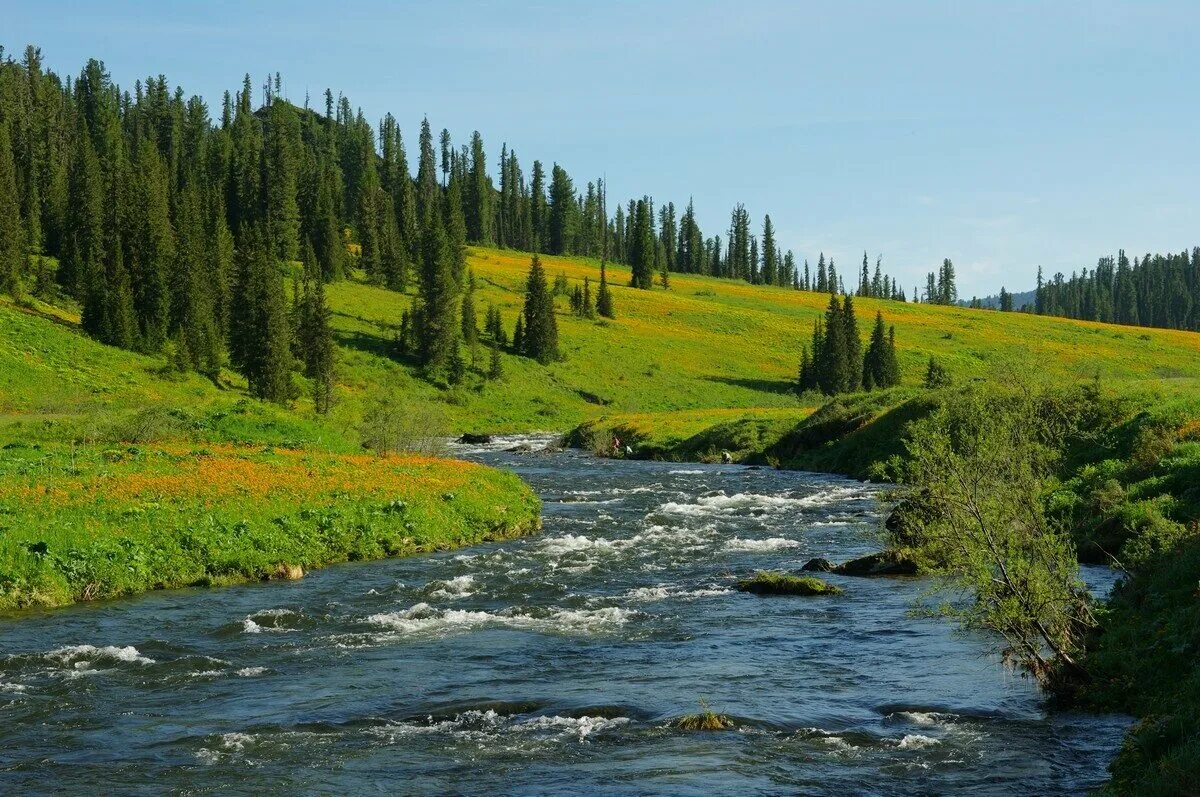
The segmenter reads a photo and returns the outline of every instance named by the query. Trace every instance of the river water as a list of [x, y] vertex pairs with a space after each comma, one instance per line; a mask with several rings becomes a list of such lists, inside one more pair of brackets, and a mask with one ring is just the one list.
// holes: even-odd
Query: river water
[[[840, 561], [878, 549], [882, 508], [874, 487], [838, 477], [750, 468], [598, 460], [579, 453], [504, 453], [499, 446], [458, 449], [462, 456], [514, 469], [544, 498], [544, 531], [539, 536], [441, 554], [328, 568], [298, 582], [155, 593], [132, 599], [0, 620], [0, 794], [738, 794], [877, 795], [948, 794], [1078, 794], [1099, 783], [1127, 725], [1123, 718], [1044, 712], [1035, 687], [1001, 667], [986, 636], [957, 634], [946, 623], [912, 616], [911, 608], [930, 584], [918, 579], [828, 578], [847, 590], [835, 598], [760, 598], [731, 590], [735, 577], [762, 568], [795, 568], [814, 555]], [[737, 720], [734, 732], [698, 733], [672, 729], [671, 718], [700, 710], [701, 702]]]

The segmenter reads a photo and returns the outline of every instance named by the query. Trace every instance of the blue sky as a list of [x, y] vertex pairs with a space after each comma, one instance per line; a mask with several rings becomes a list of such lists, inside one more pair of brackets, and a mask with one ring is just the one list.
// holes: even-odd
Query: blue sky
[[221, 91], [279, 70], [291, 100], [341, 91], [372, 120], [391, 110], [413, 143], [423, 114], [461, 143], [479, 128], [494, 162], [503, 141], [516, 149], [527, 172], [534, 157], [563, 164], [580, 184], [607, 173], [610, 200], [645, 193], [683, 205], [692, 194], [705, 235], [725, 231], [732, 204], [744, 201], [757, 228], [770, 212], [782, 245], [813, 261], [821, 251], [856, 269], [865, 249], [911, 286], [945, 257], [954, 259], [964, 296], [1031, 287], [1037, 266], [1068, 273], [1122, 247], [1131, 252], [1180, 250], [1200, 243], [1200, 108], [1198, 98], [1200, 3], [1020, 2], [839, 3], [703, 2], [392, 3], [388, 2], [194, 3], [19, 3], [1, 0], [0, 44], [18, 55], [27, 42], [40, 45], [49, 68], [76, 74], [87, 56], [102, 59], [121, 85], [159, 72], [218, 107]]

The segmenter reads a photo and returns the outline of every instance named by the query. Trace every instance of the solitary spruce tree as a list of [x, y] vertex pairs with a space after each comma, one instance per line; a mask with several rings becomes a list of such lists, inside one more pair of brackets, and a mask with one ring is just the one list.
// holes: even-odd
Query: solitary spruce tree
[[615, 314], [611, 292], [606, 277], [606, 265], [602, 260], [601, 267], [600, 281], [596, 301], [596, 312], [602, 317], [610, 319], [615, 318]]
[[526, 286], [524, 310], [524, 353], [544, 365], [558, 359], [558, 336], [554, 309], [553, 298], [548, 289], [544, 271], [536, 253], [532, 260]]

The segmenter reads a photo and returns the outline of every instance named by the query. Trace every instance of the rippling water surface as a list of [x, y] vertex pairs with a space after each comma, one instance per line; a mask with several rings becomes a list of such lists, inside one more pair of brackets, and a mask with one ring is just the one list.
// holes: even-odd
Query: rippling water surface
[[[761, 567], [795, 568], [813, 555], [842, 560], [877, 549], [881, 511], [873, 487], [835, 477], [737, 467], [601, 461], [576, 453], [525, 453], [463, 448], [459, 453], [519, 471], [545, 498], [545, 529], [536, 537], [437, 555], [329, 568], [297, 582], [166, 593], [0, 621], [0, 793], [401, 794], [1077, 794], [1100, 782], [1126, 724], [1120, 718], [1044, 712], [1031, 684], [1002, 670], [984, 637], [955, 635], [945, 623], [908, 616], [913, 603], [929, 585], [921, 580], [829, 578], [847, 589], [837, 598], [760, 598], [730, 590], [735, 577]], [[739, 722], [733, 733], [687, 733], [670, 728], [671, 718], [698, 710], [702, 701]]]

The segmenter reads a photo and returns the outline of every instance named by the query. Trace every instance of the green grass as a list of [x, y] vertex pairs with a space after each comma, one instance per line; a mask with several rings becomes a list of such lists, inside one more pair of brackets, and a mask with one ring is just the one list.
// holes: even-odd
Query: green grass
[[810, 576], [798, 576], [778, 571], [760, 571], [747, 578], [741, 579], [737, 582], [737, 590], [762, 595], [791, 595], [806, 596], [835, 595], [842, 594], [843, 590], [818, 578]]
[[318, 418], [301, 402], [289, 409], [251, 399], [238, 375], [224, 371], [218, 383], [195, 375], [181, 376], [164, 368], [164, 360], [104, 346], [81, 334], [72, 311], [36, 302], [21, 307], [0, 299], [0, 611], [130, 595], [150, 589], [258, 580], [338, 562], [409, 554], [497, 539], [534, 530], [540, 507], [531, 490], [512, 474], [464, 463], [413, 456], [378, 458], [360, 453], [358, 420]]
[[537, 528], [540, 502], [515, 475], [473, 464], [418, 457], [379, 457], [257, 447], [164, 445], [148, 448], [129, 446], [107, 448], [9, 444], [0, 460], [0, 610], [123, 596], [158, 588], [223, 584], [271, 578], [298, 565], [305, 570], [337, 562], [397, 556], [506, 538]]
[[[797, 398], [793, 391], [801, 344], [808, 341], [813, 321], [824, 311], [828, 295], [701, 277], [672, 274], [670, 290], [641, 291], [627, 287], [628, 270], [609, 266], [618, 318], [586, 320], [568, 314], [566, 297], [558, 297], [560, 340], [565, 359], [546, 367], [507, 353], [503, 356], [504, 378], [492, 384], [474, 376], [467, 386], [444, 394], [418, 379], [413, 363], [399, 363], [389, 358], [401, 314], [414, 297], [356, 282], [333, 284], [328, 292], [342, 354], [340, 404], [333, 415], [344, 428], [352, 428], [374, 386], [391, 383], [417, 401], [438, 405], [451, 432], [566, 431], [601, 416], [664, 416], [662, 423], [678, 424], [677, 435], [690, 436], [702, 430], [686, 419], [706, 420], [701, 410], [755, 409], [760, 419], [789, 409], [797, 417], [821, 403], [819, 397]], [[1194, 333], [1133, 328], [1029, 315], [864, 299], [855, 301], [864, 338], [877, 309], [895, 329], [905, 386], [918, 386], [930, 355], [936, 355], [958, 381], [1016, 368], [1057, 381], [1101, 378], [1109, 382], [1152, 384], [1177, 395], [1200, 389], [1200, 346]], [[489, 302], [499, 307], [510, 333], [520, 309], [529, 254], [472, 247], [467, 260], [477, 279], [476, 309], [481, 319]], [[542, 257], [548, 276], [565, 274], [571, 286], [599, 275], [599, 263], [590, 259]]]

